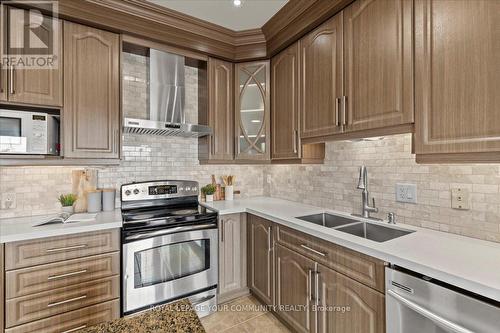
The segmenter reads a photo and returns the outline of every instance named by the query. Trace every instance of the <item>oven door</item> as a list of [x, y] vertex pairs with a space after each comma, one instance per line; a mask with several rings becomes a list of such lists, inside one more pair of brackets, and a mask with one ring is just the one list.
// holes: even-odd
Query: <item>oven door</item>
[[[123, 310], [124, 314], [137, 311], [156, 304], [165, 302], [194, 294], [203, 290], [217, 285], [218, 275], [218, 237], [216, 228], [196, 230], [199, 226], [183, 227], [184, 231], [172, 234], [153, 236], [161, 231], [152, 231], [153, 237], [134, 241], [123, 244], [123, 290]], [[146, 237], [148, 233], [143, 233], [141, 237]], [[168, 232], [169, 228], [162, 231]], [[195, 230], [184, 230], [190, 228]]]

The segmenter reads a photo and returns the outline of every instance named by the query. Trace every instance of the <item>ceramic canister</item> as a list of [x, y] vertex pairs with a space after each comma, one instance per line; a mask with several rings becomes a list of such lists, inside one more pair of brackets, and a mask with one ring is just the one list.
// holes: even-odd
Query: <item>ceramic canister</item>
[[231, 184], [230, 186], [225, 186], [225, 200], [226, 200], [230, 201], [234, 199], [234, 188]]
[[102, 190], [102, 210], [105, 211], [111, 211], [115, 209], [115, 192], [116, 192], [114, 188], [105, 188], [103, 189]]
[[102, 191], [100, 190], [92, 190], [87, 192], [87, 212], [92, 213], [100, 212], [102, 209]]

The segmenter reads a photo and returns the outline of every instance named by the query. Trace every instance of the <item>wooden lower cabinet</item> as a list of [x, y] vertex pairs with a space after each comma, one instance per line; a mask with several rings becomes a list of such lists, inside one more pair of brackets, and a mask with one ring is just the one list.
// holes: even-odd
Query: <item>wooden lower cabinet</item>
[[5, 277], [4, 272], [4, 245], [0, 243], [0, 333], [3, 333], [5, 324], [4, 323], [4, 313], [5, 315], [4, 306], [5, 303], [4, 298]]
[[[385, 298], [384, 289], [379, 287], [385, 281], [383, 272], [378, 269], [384, 265], [382, 261], [302, 233], [253, 215], [248, 215], [248, 252], [249, 288], [259, 299], [267, 304], [273, 304], [274, 313], [296, 333], [385, 333]], [[274, 262], [274, 270], [268, 266]]]
[[262, 218], [252, 215], [248, 215], [247, 250], [247, 254], [248, 286], [251, 292], [267, 305], [274, 305], [274, 271], [273, 267], [274, 263], [273, 248], [273, 237], [272, 222], [266, 220]]
[[276, 309], [283, 320], [289, 324], [296, 332], [313, 332], [315, 316], [311, 310], [312, 304], [312, 281], [316, 265], [314, 261], [303, 256], [278, 244], [275, 245], [276, 267]]
[[5, 269], [9, 270], [40, 265], [44, 264], [89, 256], [108, 252], [119, 251], [120, 247], [120, 234], [118, 230], [108, 230], [86, 233], [64, 236], [60, 236], [9, 243], [5, 244]]
[[119, 276], [112, 277], [57, 289], [45, 292], [17, 298], [6, 301], [6, 327], [11, 327], [73, 310], [119, 298], [120, 292], [120, 280]]
[[219, 217], [219, 281], [218, 285], [219, 299], [221, 303], [230, 300], [248, 292], [246, 285], [246, 228], [244, 215], [237, 214], [224, 215]]
[[[119, 229], [113, 229], [79, 234], [59, 236], [8, 243], [0, 246], [0, 332], [17, 333], [39, 332], [46, 333], [72, 332], [110, 320], [118, 318], [120, 314], [120, 252]], [[5, 297], [2, 288], [7, 285]]]
[[318, 265], [317, 272], [317, 279], [319, 295], [316, 295], [319, 306], [317, 309], [317, 332], [326, 333], [385, 333], [385, 296], [381, 293], [322, 265]]
[[118, 251], [113, 253], [94, 256], [64, 261], [22, 269], [15, 270], [6, 272], [6, 283], [9, 287], [6, 291], [6, 299], [19, 297], [46, 291], [52, 291], [55, 289], [106, 277], [120, 274], [120, 257]]
[[103, 322], [115, 319], [120, 317], [120, 304], [119, 300], [112, 300], [114, 301], [107, 302], [73, 311], [65, 313], [45, 319], [26, 324], [5, 330], [6, 333], [48, 333], [75, 332], [82, 329], [96, 325]]

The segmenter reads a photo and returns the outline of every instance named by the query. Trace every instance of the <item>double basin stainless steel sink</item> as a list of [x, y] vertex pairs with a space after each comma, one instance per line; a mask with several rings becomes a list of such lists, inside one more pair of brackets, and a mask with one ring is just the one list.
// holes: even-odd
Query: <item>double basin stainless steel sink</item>
[[370, 223], [338, 215], [335, 215], [327, 213], [319, 213], [321, 214], [316, 214], [298, 217], [297, 218], [301, 220], [330, 228], [353, 235], [378, 242], [383, 242], [403, 236], [414, 232], [415, 231], [385, 226], [378, 224], [379, 222]]

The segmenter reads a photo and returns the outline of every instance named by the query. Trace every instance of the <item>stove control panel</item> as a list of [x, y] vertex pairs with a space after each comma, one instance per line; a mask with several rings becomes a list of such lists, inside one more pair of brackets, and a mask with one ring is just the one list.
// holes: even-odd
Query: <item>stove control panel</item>
[[126, 184], [122, 185], [121, 190], [121, 201], [133, 201], [159, 199], [172, 198], [191, 196], [198, 196], [199, 192], [199, 187], [198, 182], [192, 181], [155, 181], [151, 182], [145, 182]]

